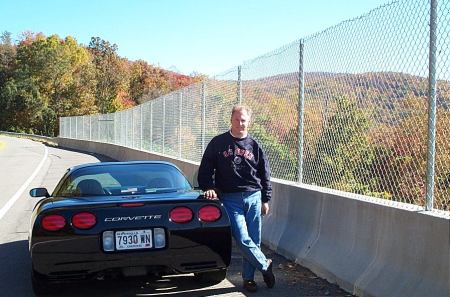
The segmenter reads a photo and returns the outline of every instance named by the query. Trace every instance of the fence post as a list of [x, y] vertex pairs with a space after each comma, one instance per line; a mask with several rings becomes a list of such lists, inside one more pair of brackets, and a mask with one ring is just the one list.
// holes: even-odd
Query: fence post
[[58, 135], [60, 137], [64, 137], [62, 134], [62, 123], [61, 119], [63, 118], [59, 117], [58, 118], [58, 122], [59, 126]]
[[164, 96], [163, 99], [163, 118], [162, 125], [163, 123], [162, 132], [162, 153], [165, 154], [165, 136], [166, 112], [166, 96]]
[[132, 148], [136, 148], [135, 143], [135, 133], [134, 116], [134, 108], [132, 108], [130, 109], [131, 113], [131, 125], [132, 139], [131, 146]]
[[239, 105], [242, 104], [242, 89], [241, 72], [241, 66], [238, 66], [238, 71], [237, 88], [237, 97]]
[[101, 140], [100, 136], [101, 134], [101, 123], [102, 125], [101, 118], [101, 114], [97, 116], [97, 138], [94, 140], [100, 142]]
[[303, 184], [303, 152], [304, 130], [304, 126], [303, 128], [304, 122], [304, 41], [302, 38], [299, 42], [299, 73], [298, 80], [299, 78], [298, 111], [298, 182]]
[[120, 111], [119, 113], [120, 117], [118, 125], [119, 126], [118, 130], [119, 128], [119, 133], [118, 137], [119, 139], [119, 143], [120, 145], [124, 145], [123, 142], [123, 136], [122, 129], [123, 123], [122, 125], [123, 121], [123, 115], [124, 111]]
[[182, 132], [181, 133], [182, 127], [182, 113], [183, 95], [183, 91], [181, 90], [179, 94], [179, 127], [178, 132], [179, 156], [180, 160], [182, 157], [182, 144], [181, 146], [182, 136], [181, 138]]
[[143, 119], [142, 104], [139, 105], [140, 115], [140, 150], [144, 149], [143, 148]]
[[86, 139], [85, 134], [85, 117], [87, 116], [81, 116], [82, 122], [82, 139], [84, 140]]
[[128, 146], [128, 115], [130, 112], [129, 108], [128, 110], [125, 110], [125, 146]]
[[153, 151], [153, 100], [151, 100], [150, 103], [150, 151]]
[[75, 139], [78, 139], [78, 116], [76, 116], [75, 119]]
[[201, 143], [202, 155], [205, 150], [205, 143], [206, 123], [206, 96], [205, 94], [206, 90], [205, 81], [203, 81], [202, 84], [201, 94], [202, 106], [201, 104], [202, 111], [201, 116], [202, 114], [201, 123], [202, 123], [201, 130]]
[[125, 110], [121, 112], [120, 127], [120, 141], [122, 146], [126, 146], [126, 136], [127, 138], [126, 132], [127, 134], [126, 127], [126, 110]]
[[116, 144], [117, 144], [116, 128], [117, 124], [116, 126], [116, 121], [118, 116], [118, 112], [115, 112], [113, 115], [113, 143]]
[[430, 30], [429, 69], [428, 92], [429, 90], [428, 99], [428, 129], [427, 162], [426, 189], [426, 201], [425, 210], [433, 210], [434, 190], [435, 158], [436, 114], [436, 55], [437, 45], [436, 47], [437, 39], [437, 0], [431, 0], [430, 15]]
[[68, 125], [68, 130], [69, 134], [68, 132], [68, 138], [71, 138], [71, 119], [72, 118], [68, 117], [69, 118]]

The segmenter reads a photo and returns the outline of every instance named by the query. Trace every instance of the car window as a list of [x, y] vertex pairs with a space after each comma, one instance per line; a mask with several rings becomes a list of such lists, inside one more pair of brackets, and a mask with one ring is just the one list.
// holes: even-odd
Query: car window
[[191, 186], [183, 174], [176, 167], [166, 164], [145, 164], [137, 163], [135, 164], [116, 164], [86, 167], [75, 170], [64, 179], [56, 188], [52, 196], [69, 197], [108, 196], [116, 196], [158, 193], [191, 190]]
[[105, 187], [120, 187], [120, 183], [108, 173], [101, 173], [97, 174], [82, 175], [73, 179], [73, 178], [68, 179], [68, 182], [59, 196], [88, 196], [105, 195]]

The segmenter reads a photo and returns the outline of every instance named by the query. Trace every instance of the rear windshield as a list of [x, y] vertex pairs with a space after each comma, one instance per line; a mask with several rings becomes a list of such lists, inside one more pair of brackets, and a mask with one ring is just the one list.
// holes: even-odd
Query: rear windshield
[[61, 182], [56, 188], [52, 196], [67, 197], [109, 196], [117, 196], [147, 194], [192, 190], [191, 186], [185, 177], [178, 169], [173, 166], [165, 164], [112, 164], [106, 165], [81, 168], [74, 171]]

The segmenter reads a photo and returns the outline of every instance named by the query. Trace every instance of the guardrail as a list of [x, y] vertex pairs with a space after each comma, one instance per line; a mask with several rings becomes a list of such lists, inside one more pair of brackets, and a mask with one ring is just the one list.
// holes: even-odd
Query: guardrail
[[22, 133], [9, 132], [5, 131], [0, 131], [0, 135], [12, 136], [16, 137], [25, 138], [42, 142], [44, 142], [50, 145], [57, 145], [57, 143], [55, 140], [55, 138], [41, 135], [30, 134]]

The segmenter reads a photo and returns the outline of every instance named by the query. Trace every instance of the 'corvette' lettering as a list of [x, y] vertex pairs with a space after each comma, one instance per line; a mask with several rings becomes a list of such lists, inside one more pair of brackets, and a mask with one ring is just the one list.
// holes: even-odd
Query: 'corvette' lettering
[[127, 221], [148, 220], [155, 219], [161, 219], [162, 217], [162, 215], [144, 215], [142, 216], [136, 216], [118, 217], [109, 217], [105, 218], [104, 222], [108, 222]]

